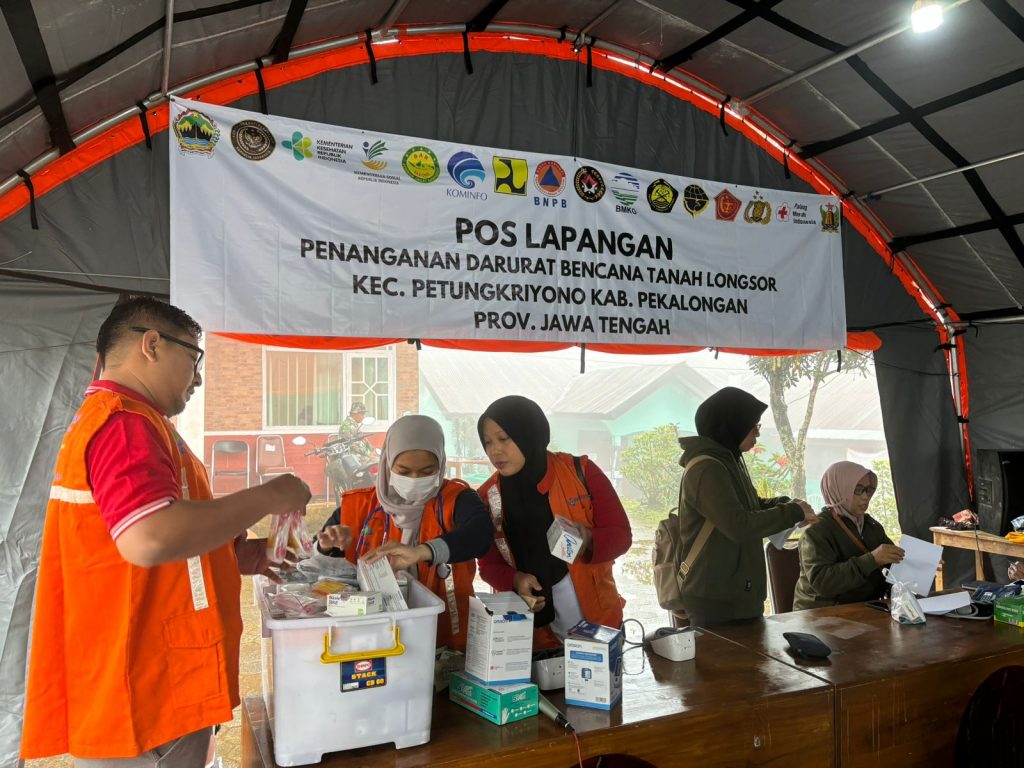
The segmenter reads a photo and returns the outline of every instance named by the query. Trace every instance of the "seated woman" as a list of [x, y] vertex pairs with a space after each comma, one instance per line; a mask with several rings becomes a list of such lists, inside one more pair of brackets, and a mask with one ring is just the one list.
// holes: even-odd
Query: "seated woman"
[[[480, 562], [481, 577], [497, 591], [515, 591], [525, 599], [535, 614], [534, 649], [558, 646], [570, 628], [581, 620], [613, 627], [621, 625], [625, 601], [618, 593], [612, 573], [613, 559], [627, 551], [632, 543], [630, 523], [610, 481], [588, 457], [547, 451], [551, 427], [538, 404], [522, 396], [508, 396], [493, 402], [478, 420], [478, 430], [485, 452], [497, 471], [479, 490], [494, 523], [494, 544]], [[584, 542], [573, 565], [551, 555], [546, 536], [556, 514], [580, 526]]]
[[846, 603], [867, 601], [884, 597], [888, 590], [881, 568], [902, 561], [905, 553], [890, 540], [881, 524], [865, 513], [877, 486], [877, 476], [865, 467], [849, 461], [841, 461], [830, 466], [822, 476], [821, 487], [826, 506], [818, 516], [820, 523], [804, 532], [800, 542], [801, 573], [795, 589], [794, 611]]
[[804, 500], [784, 498], [759, 498], [741, 455], [753, 448], [760, 433], [760, 419], [767, 406], [752, 395], [735, 387], [724, 387], [701, 403], [695, 414], [696, 437], [684, 437], [679, 440], [683, 453], [679, 461], [684, 470], [680, 491], [679, 518], [680, 542], [685, 562], [691, 566], [680, 588], [680, 597], [691, 625], [703, 627], [762, 616], [768, 590], [762, 539], [799, 523], [817, 523], [813, 510]]
[[395, 570], [406, 569], [445, 602], [447, 609], [437, 622], [437, 644], [465, 651], [469, 596], [473, 594], [476, 560], [488, 550], [493, 540], [493, 527], [480, 497], [464, 481], [445, 478], [444, 433], [437, 421], [422, 415], [406, 415], [395, 421], [386, 433], [375, 487], [354, 489], [342, 494], [341, 506], [329, 518], [318, 536], [318, 547], [323, 554], [344, 556], [353, 563], [361, 558], [369, 563], [386, 556]]

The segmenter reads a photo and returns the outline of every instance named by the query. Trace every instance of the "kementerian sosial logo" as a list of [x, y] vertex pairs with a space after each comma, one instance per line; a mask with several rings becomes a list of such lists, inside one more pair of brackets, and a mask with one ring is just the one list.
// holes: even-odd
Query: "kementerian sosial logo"
[[292, 151], [294, 159], [299, 161], [310, 158], [314, 155], [310, 149], [312, 145], [312, 139], [304, 136], [300, 131], [294, 131], [290, 140], [285, 140], [281, 142], [283, 147]]
[[180, 151], [185, 154], [196, 154], [208, 157], [212, 156], [215, 147], [220, 137], [220, 130], [215, 121], [206, 115], [194, 109], [190, 109], [180, 114], [173, 123], [173, 129], [178, 142]]
[[379, 172], [385, 169], [387, 165], [387, 161], [381, 157], [387, 150], [386, 143], [382, 140], [377, 140], [373, 142], [367, 141], [363, 142], [362, 147], [365, 159], [361, 162], [365, 167], [373, 171]]

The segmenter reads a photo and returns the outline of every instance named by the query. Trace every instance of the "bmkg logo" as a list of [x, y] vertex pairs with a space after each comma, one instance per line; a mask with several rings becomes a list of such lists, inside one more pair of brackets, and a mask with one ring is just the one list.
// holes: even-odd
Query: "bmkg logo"
[[447, 166], [448, 173], [457, 184], [465, 189], [472, 189], [476, 187], [478, 181], [482, 183], [487, 176], [480, 160], [472, 153], [465, 151], [461, 151], [454, 154], [449, 160]]
[[215, 147], [220, 137], [220, 130], [213, 119], [196, 110], [189, 110], [180, 114], [173, 124], [173, 129], [178, 141], [180, 151], [187, 154], [197, 154], [208, 157], [212, 155]]
[[369, 141], [363, 142], [362, 146], [365, 158], [362, 163], [365, 167], [373, 171], [379, 172], [385, 169], [387, 165], [387, 161], [379, 158], [387, 151], [386, 143], [382, 140], [377, 140], [371, 144]]
[[305, 137], [301, 132], [295, 131], [292, 135], [291, 139], [282, 141], [282, 146], [287, 149], [291, 150], [295, 160], [299, 161], [313, 157], [311, 150], [312, 141], [309, 137]]

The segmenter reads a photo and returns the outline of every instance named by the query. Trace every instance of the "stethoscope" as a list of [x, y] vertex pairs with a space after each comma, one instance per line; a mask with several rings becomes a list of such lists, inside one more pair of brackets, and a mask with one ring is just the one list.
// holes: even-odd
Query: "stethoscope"
[[[393, 519], [385, 513], [382, 505], [378, 505], [370, 514], [365, 521], [356, 544], [355, 554], [357, 560], [361, 557], [367, 536], [371, 531], [371, 524], [375, 516], [379, 511], [384, 517], [384, 528], [383, 543], [388, 543]], [[440, 487], [437, 496], [436, 518], [442, 533], [448, 533], [444, 523], [444, 510]], [[446, 579], [451, 570], [449, 565], [445, 563], [437, 566], [438, 575], [441, 579]]]

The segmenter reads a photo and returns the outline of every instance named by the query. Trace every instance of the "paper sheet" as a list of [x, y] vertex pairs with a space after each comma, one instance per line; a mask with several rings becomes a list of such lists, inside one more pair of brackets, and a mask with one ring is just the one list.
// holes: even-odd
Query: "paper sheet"
[[930, 597], [920, 598], [919, 603], [924, 613], [932, 615], [944, 614], [962, 607], [970, 606], [970, 593], [961, 590], [953, 593], [938, 595]]
[[786, 542], [794, 531], [798, 528], [800, 524], [798, 524], [780, 531], [779, 532], [768, 537], [769, 542], [778, 550], [782, 550]]
[[890, 583], [902, 582], [910, 586], [917, 595], [924, 595], [929, 592], [942, 556], [942, 547], [903, 533], [898, 544], [906, 553], [904, 560], [900, 563], [890, 565], [886, 574], [886, 580]]

